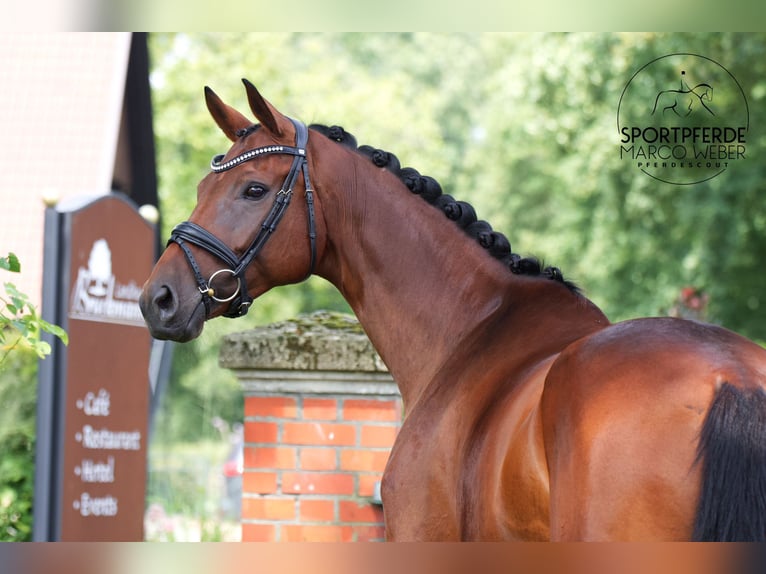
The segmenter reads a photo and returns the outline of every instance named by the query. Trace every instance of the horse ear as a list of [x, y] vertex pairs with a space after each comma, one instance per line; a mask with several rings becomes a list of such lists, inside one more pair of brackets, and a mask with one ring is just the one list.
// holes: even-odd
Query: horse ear
[[247, 95], [251, 110], [263, 127], [278, 137], [286, 135], [292, 126], [292, 124], [288, 118], [282, 114], [272, 105], [265, 99], [261, 95], [253, 84], [243, 77], [243, 82], [245, 86]]
[[218, 126], [231, 141], [238, 141], [237, 131], [251, 126], [253, 122], [236, 110], [223, 102], [209, 87], [205, 86], [205, 99], [208, 110]]

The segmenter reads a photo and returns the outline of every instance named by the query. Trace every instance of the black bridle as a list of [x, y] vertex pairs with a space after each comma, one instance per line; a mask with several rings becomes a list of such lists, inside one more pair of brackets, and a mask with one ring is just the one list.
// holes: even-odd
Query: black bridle
[[[216, 173], [227, 171], [247, 161], [266, 155], [285, 154], [294, 156], [293, 162], [285, 180], [276, 196], [271, 209], [248, 248], [239, 256], [213, 234], [193, 222], [187, 221], [178, 224], [173, 230], [167, 244], [176, 243], [183, 251], [196, 279], [206, 311], [206, 318], [210, 315], [211, 301], [230, 304], [224, 316], [234, 318], [245, 315], [254, 299], [248, 294], [245, 272], [277, 227], [290, 202], [294, 185], [301, 171], [303, 175], [308, 213], [308, 231], [311, 253], [310, 267], [306, 278], [313, 274], [316, 258], [316, 239], [313, 190], [310, 183], [306, 148], [308, 140], [308, 129], [303, 123], [291, 119], [296, 131], [296, 147], [275, 145], [251, 149], [225, 162], [222, 155], [215, 156], [211, 163], [211, 170]], [[205, 280], [187, 242], [197, 245], [225, 262], [229, 267], [218, 270]], [[221, 274], [228, 274], [237, 280], [237, 287], [233, 294], [225, 298], [216, 297], [212, 281]]]

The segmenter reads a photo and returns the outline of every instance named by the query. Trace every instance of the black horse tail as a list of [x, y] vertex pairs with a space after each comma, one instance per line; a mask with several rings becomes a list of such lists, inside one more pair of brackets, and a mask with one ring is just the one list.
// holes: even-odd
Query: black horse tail
[[702, 463], [702, 482], [693, 535], [693, 541], [766, 541], [766, 392], [759, 388], [739, 389], [728, 383], [723, 383], [714, 399], [703, 426], [699, 443], [697, 461]]

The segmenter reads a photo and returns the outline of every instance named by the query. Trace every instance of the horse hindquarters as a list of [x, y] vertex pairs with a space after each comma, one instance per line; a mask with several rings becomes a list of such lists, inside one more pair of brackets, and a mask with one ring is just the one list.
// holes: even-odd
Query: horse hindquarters
[[654, 318], [618, 323], [568, 347], [550, 369], [542, 397], [543, 428], [551, 488], [551, 536], [560, 540], [613, 540], [766, 539], [766, 387], [753, 381], [762, 379], [766, 370], [766, 353], [761, 347], [723, 328], [669, 318]]
[[766, 541], [766, 393], [761, 389], [740, 389], [723, 382], [708, 413], [700, 438], [698, 458], [702, 465], [702, 484], [693, 537], [694, 541]]

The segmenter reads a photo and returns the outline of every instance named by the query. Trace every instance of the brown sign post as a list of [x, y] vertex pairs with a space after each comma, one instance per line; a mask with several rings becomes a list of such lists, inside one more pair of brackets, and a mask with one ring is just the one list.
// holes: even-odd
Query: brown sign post
[[[46, 275], [57, 279], [44, 285], [43, 316], [63, 326], [69, 334], [69, 347], [54, 343], [53, 364], [41, 363], [39, 389], [37, 475], [35, 506], [35, 539], [71, 541], [142, 541], [147, 464], [147, 448], [150, 395], [149, 370], [151, 339], [137, 304], [142, 284], [151, 271], [155, 252], [155, 229], [140, 216], [131, 202], [119, 195], [108, 195], [83, 205], [50, 207], [46, 214]], [[55, 262], [58, 271], [50, 271]]]

